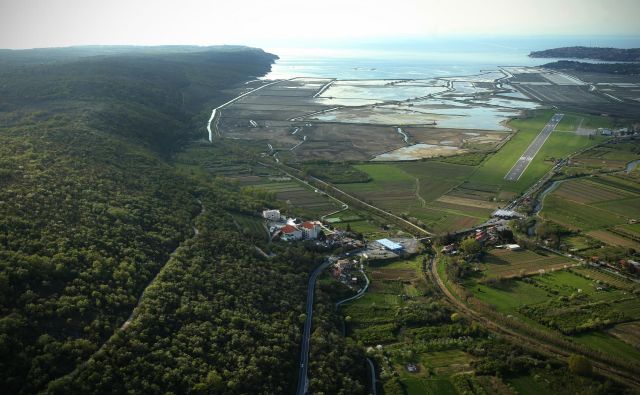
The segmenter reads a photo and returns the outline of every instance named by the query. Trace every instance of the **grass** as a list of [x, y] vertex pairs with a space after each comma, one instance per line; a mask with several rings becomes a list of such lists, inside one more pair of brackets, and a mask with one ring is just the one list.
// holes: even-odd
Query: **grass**
[[565, 267], [574, 263], [566, 258], [555, 254], [551, 254], [544, 256], [528, 250], [514, 251], [496, 249], [489, 252], [485, 258], [483, 268], [483, 273], [485, 277], [494, 278], [500, 278], [528, 274], [535, 273], [541, 270], [551, 270]]
[[[631, 219], [640, 217], [640, 196], [635, 191], [634, 184], [618, 177], [600, 176], [585, 180], [573, 180], [565, 182], [558, 188], [546, 197], [541, 216], [575, 230], [590, 231], [602, 230], [620, 225], [625, 225]], [[620, 244], [618, 239], [618, 243], [611, 241], [610, 244]]]
[[584, 276], [586, 276], [594, 280], [602, 282], [619, 289], [630, 291], [636, 286], [631, 280], [610, 274], [606, 272], [596, 269], [587, 267], [573, 268], [572, 271], [576, 272]]
[[530, 376], [523, 376], [510, 379], [509, 381], [513, 386], [516, 390], [519, 395], [538, 395], [548, 393], [548, 388], [539, 381]]
[[574, 341], [598, 351], [638, 362], [640, 362], [640, 351], [626, 343], [608, 334], [601, 332], [590, 332], [588, 333], [580, 334], [572, 337]]
[[449, 350], [445, 351], [436, 351], [423, 354], [421, 360], [422, 365], [430, 369], [439, 375], [447, 375], [468, 369], [471, 358], [466, 352], [459, 350]]
[[266, 230], [264, 226], [264, 221], [262, 218], [253, 216], [238, 214], [234, 214], [233, 218], [235, 222], [243, 233], [248, 236], [258, 240], [268, 240], [268, 235]]
[[473, 167], [432, 161], [423, 162], [364, 164], [354, 166], [360, 171], [367, 173], [371, 179], [371, 182], [361, 183], [342, 184], [340, 188], [380, 207], [401, 215], [421, 221], [426, 226], [437, 232], [452, 230], [469, 227], [478, 223], [487, 218], [491, 210], [476, 207], [435, 202], [437, 199], [451, 190], [464, 181], [473, 172]]
[[553, 111], [546, 110], [535, 112], [533, 117], [526, 119], [512, 120], [509, 125], [519, 130], [498, 152], [485, 161], [469, 179], [473, 183], [496, 185], [506, 190], [518, 193], [525, 190], [552, 168], [554, 162], [547, 159], [554, 158], [561, 158], [581, 149], [605, 141], [600, 136], [592, 139], [585, 136], [579, 136], [572, 133], [553, 132], [522, 176], [517, 182], [507, 182], [503, 178], [539, 133], [554, 113]]
[[485, 303], [494, 307], [499, 311], [505, 313], [514, 313], [520, 307], [525, 305], [541, 303], [549, 300], [549, 295], [546, 291], [532, 285], [519, 281], [509, 281], [505, 283], [502, 283], [500, 287], [491, 287], [484, 285], [475, 285], [472, 290], [475, 297]]
[[541, 215], [544, 218], [558, 223], [574, 230], [581, 230], [586, 231], [600, 229], [623, 224], [627, 222], [626, 218], [608, 211], [589, 205], [568, 201], [564, 199], [556, 196], [552, 193], [545, 198], [544, 206]]
[[414, 378], [402, 378], [401, 381], [405, 388], [407, 395], [431, 395], [435, 394], [442, 395], [458, 395], [458, 393], [449, 380], [440, 378], [436, 379]]

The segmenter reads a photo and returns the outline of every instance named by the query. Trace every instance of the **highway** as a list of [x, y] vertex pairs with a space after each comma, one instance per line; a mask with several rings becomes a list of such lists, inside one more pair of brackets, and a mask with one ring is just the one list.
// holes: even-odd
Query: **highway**
[[298, 385], [296, 394], [300, 395], [304, 395], [307, 393], [308, 385], [308, 372], [309, 348], [312, 323], [313, 303], [314, 299], [315, 285], [317, 278], [322, 271], [331, 264], [331, 261], [327, 260], [313, 271], [309, 279], [307, 293], [306, 316], [301, 347], [300, 366], [298, 378]]
[[522, 155], [509, 171], [504, 178], [505, 180], [514, 182], [518, 181], [553, 131], [557, 126], [565, 114], [555, 114], [545, 126], [539, 134], [533, 141]]

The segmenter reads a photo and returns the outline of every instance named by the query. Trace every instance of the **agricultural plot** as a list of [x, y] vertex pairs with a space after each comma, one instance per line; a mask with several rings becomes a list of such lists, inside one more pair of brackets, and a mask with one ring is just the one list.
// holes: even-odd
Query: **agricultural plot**
[[639, 286], [639, 285], [625, 278], [611, 274], [607, 272], [594, 268], [586, 266], [571, 269], [575, 272], [583, 276], [596, 281], [601, 282], [610, 286], [623, 290], [630, 291]]
[[556, 222], [572, 230], [581, 230], [593, 239], [610, 245], [636, 249], [640, 247], [640, 239], [628, 223], [640, 217], [640, 191], [637, 181], [633, 177], [622, 175], [601, 175], [594, 177], [565, 181], [545, 198], [543, 208], [540, 214], [543, 218]]
[[371, 181], [364, 183], [354, 183], [340, 185], [344, 190], [355, 195], [364, 200], [400, 215], [415, 218], [437, 232], [464, 228], [472, 226], [480, 222], [489, 216], [491, 209], [483, 206], [486, 202], [471, 200], [460, 200], [454, 201], [455, 197], [441, 202], [440, 198], [459, 184], [473, 171], [473, 167], [437, 162], [414, 162], [416, 163], [382, 164], [371, 164], [355, 165], [357, 169], [370, 175]]
[[334, 200], [321, 193], [315, 192], [315, 190], [294, 180], [286, 180], [280, 181], [276, 176], [271, 179], [262, 177], [259, 182], [250, 182], [245, 184], [245, 186], [250, 186], [270, 192], [274, 193], [277, 200], [285, 203], [289, 207], [301, 210], [307, 215], [317, 217], [333, 212], [341, 208]]
[[[585, 230], [594, 230], [623, 224], [640, 215], [640, 196], [619, 181], [611, 178], [596, 177], [588, 180], [574, 180], [565, 182], [548, 196], [545, 200], [542, 215], [546, 218], [553, 220], [571, 228], [579, 228]], [[624, 188], [617, 188], [615, 182]]]
[[233, 217], [234, 222], [238, 228], [244, 235], [254, 239], [259, 240], [268, 241], [269, 235], [262, 218], [256, 216], [252, 216], [239, 214], [235, 214]]
[[402, 378], [401, 381], [405, 387], [407, 395], [427, 395], [431, 394], [452, 395], [459, 395], [455, 388], [448, 379], [435, 379], [415, 378]]
[[498, 249], [494, 249], [489, 252], [484, 260], [482, 267], [484, 277], [489, 278], [506, 278], [525, 275], [537, 274], [569, 267], [574, 263], [566, 258], [559, 255], [549, 253], [545, 256], [527, 250], [519, 251], [514, 251]]
[[[622, 356], [623, 348], [620, 342], [611, 336], [597, 331], [606, 326], [640, 319], [640, 301], [638, 297], [629, 293], [627, 284], [622, 284], [618, 287], [611, 286], [615, 281], [605, 275], [593, 273], [589, 270], [563, 270], [520, 280], [501, 281], [490, 286], [478, 284], [474, 285], [469, 284], [468, 288], [473, 290], [474, 297], [486, 304], [490, 305], [503, 314], [515, 316], [538, 327], [559, 331], [578, 342], [602, 352], [609, 352], [615, 356]], [[640, 356], [640, 352], [634, 352], [634, 358]]]
[[614, 335], [607, 332], [596, 331], [578, 335], [571, 337], [575, 342], [582, 344], [591, 348], [599, 350], [604, 353], [617, 356], [635, 362], [640, 362], [640, 350], [631, 346], [627, 343], [621, 340]]
[[630, 345], [634, 347], [636, 350], [640, 350], [640, 322], [635, 321], [637, 322], [633, 322], [615, 325], [615, 326], [607, 331], [610, 334]]

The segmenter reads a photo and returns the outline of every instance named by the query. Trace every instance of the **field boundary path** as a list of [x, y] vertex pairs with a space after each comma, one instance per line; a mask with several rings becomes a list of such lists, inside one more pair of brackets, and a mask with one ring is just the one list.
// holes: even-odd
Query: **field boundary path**
[[[181, 243], [170, 253], [169, 257], [144, 289], [140, 295], [135, 306], [127, 319], [120, 327], [116, 329], [112, 335], [91, 355], [84, 361], [78, 365], [76, 367], [72, 372], [58, 378], [58, 380], [65, 377], [73, 378], [78, 374], [80, 370], [86, 366], [97, 355], [103, 351], [107, 345], [115, 336], [119, 332], [126, 330], [133, 320], [147, 291], [156, 281], [167, 265], [186, 241], [191, 240], [199, 236], [200, 232], [195, 225], [191, 228], [194, 232], [192, 236], [186, 239]], [[201, 209], [197, 216], [193, 218], [194, 223], [201, 216], [206, 212], [205, 207], [201, 200], [198, 199]]]
[[556, 113], [551, 117], [550, 121], [546, 124], [538, 135], [530, 144], [523, 154], [504, 177], [505, 180], [515, 182], [519, 180], [551, 134], [555, 129], [565, 114]]

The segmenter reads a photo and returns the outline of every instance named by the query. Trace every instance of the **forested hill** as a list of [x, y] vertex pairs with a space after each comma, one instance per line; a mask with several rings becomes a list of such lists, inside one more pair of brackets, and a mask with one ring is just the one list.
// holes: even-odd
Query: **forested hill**
[[640, 75], [640, 63], [589, 63], [563, 60], [545, 64], [542, 67], [553, 69], [562, 70], [583, 72], [612, 74], [623, 75]]
[[575, 46], [571, 47], [564, 47], [532, 52], [528, 55], [534, 58], [558, 58], [581, 59], [589, 59], [606, 61], [625, 62], [636, 62], [640, 61], [640, 48], [624, 49], [600, 47], [594, 47]]
[[[199, 132], [204, 135], [202, 118], [207, 110], [206, 103], [220, 103], [230, 95], [225, 89], [268, 72], [276, 56], [251, 47], [204, 47], [197, 52], [194, 47], [180, 47], [142, 48], [137, 52], [131, 47], [89, 47], [84, 57], [81, 49], [65, 48], [56, 50], [0, 51], [0, 111], [3, 115], [0, 121], [5, 127], [18, 123], [27, 111], [31, 117], [50, 120], [62, 115], [72, 117], [90, 127], [131, 139], [165, 152], [170, 151], [174, 143], [181, 139], [192, 138]], [[24, 59], [21, 67], [15, 65]], [[200, 122], [193, 123], [195, 115]]]
[[[169, 48], [102, 52], [65, 49], [43, 53], [2, 52], [0, 63], [0, 388], [6, 394], [61, 393], [287, 393], [294, 389], [307, 275], [319, 258], [302, 250], [284, 250], [271, 260], [256, 255], [252, 243], [235, 227], [232, 215], [250, 215], [269, 204], [222, 181], [204, 182], [177, 171], [165, 158], [184, 141], [205, 137], [204, 125], [211, 108], [234, 95], [229, 89], [268, 72], [275, 56], [256, 49], [240, 47], [201, 48]], [[126, 330], [120, 330], [140, 300], [140, 306]], [[143, 291], [160, 274], [141, 299]]]

